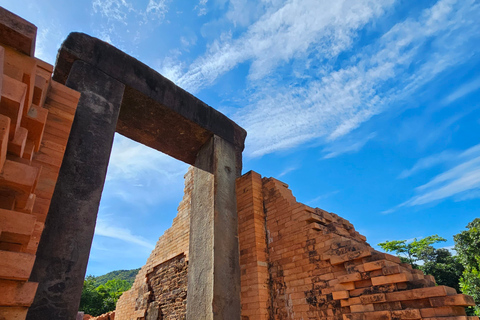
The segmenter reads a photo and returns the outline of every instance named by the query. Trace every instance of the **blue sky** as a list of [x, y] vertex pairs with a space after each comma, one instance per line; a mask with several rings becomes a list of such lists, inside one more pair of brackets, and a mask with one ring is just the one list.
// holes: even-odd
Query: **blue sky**
[[[202, 0], [177, 2], [170, 0], [106, 0], [50, 1], [3, 0], [1, 5], [38, 26], [37, 56], [54, 64], [56, 51], [69, 32], [81, 31], [109, 42], [145, 63], [237, 122], [248, 131], [244, 159], [244, 172], [254, 170], [267, 177], [273, 176], [289, 184], [298, 201], [336, 213], [352, 222], [373, 246], [386, 240], [415, 238], [438, 234], [449, 240], [441, 246], [453, 246], [452, 237], [480, 214], [480, 24], [480, 2], [471, 0], [408, 1], [392, 0], [289, 0]], [[116, 135], [87, 274], [99, 275], [117, 269], [128, 269], [142, 266], [158, 238], [170, 225], [183, 194], [183, 178], [187, 165]]]

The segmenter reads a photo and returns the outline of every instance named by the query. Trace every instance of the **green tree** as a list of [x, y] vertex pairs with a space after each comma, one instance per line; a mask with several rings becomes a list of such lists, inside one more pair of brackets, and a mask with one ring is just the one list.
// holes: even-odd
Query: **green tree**
[[94, 316], [96, 316], [115, 310], [116, 304], [123, 292], [129, 290], [131, 285], [127, 280], [114, 279], [107, 281], [104, 285], [95, 286], [96, 280], [94, 276], [87, 276], [84, 282], [79, 310], [83, 311], [87, 314]]
[[89, 314], [93, 316], [97, 316], [103, 314], [104, 307], [103, 306], [103, 302], [104, 298], [102, 294], [96, 290], [95, 283], [95, 277], [91, 276], [87, 276], [87, 277], [84, 281], [84, 286], [83, 286], [79, 310], [83, 311], [87, 314]]
[[433, 235], [417, 240], [417, 238], [410, 242], [407, 242], [407, 240], [400, 240], [386, 241], [378, 244], [381, 248], [387, 252], [395, 252], [399, 257], [404, 258], [404, 262], [409, 262], [412, 266], [417, 267], [416, 263], [420, 260], [424, 261], [432, 258], [428, 256], [429, 253], [433, 254], [435, 249], [430, 245], [440, 242], [446, 241], [447, 240], [437, 235]]
[[460, 291], [459, 281], [464, 269], [457, 256], [453, 256], [449, 250], [445, 249], [437, 249], [431, 248], [434, 250], [428, 249], [427, 250], [429, 255], [421, 257], [425, 264], [417, 266], [426, 274], [429, 274], [434, 276], [438, 284], [455, 288], [459, 293]]
[[472, 296], [476, 302], [476, 306], [470, 309], [471, 314], [480, 315], [480, 218], [476, 218], [466, 226], [467, 230], [466, 230], [454, 236], [455, 244], [455, 250], [457, 251], [458, 257], [464, 268], [462, 276], [460, 280], [460, 285], [462, 293]]
[[113, 279], [108, 281], [103, 285], [98, 286], [97, 289], [99, 291], [101, 290], [106, 292], [109, 296], [113, 298], [116, 302], [123, 293], [123, 292], [128, 290], [131, 288], [131, 284], [128, 281], [124, 280], [117, 279]]
[[395, 252], [402, 260], [402, 262], [410, 263], [415, 268], [422, 270], [426, 274], [434, 275], [437, 284], [449, 286], [454, 288], [460, 292], [459, 282], [463, 271], [463, 266], [460, 262], [457, 257], [452, 255], [450, 251], [446, 249], [436, 249], [431, 245], [436, 243], [446, 241], [445, 239], [437, 235], [433, 235], [419, 240], [415, 239], [411, 242], [407, 242], [407, 240], [402, 240], [386, 241], [378, 245], [388, 252]]

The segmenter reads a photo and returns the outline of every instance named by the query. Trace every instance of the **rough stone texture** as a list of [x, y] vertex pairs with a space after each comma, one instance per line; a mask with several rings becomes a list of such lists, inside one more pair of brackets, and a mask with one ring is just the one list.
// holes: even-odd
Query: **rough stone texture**
[[[126, 136], [190, 164], [194, 165], [197, 154], [204, 144], [215, 134], [234, 145], [239, 152], [243, 151], [246, 132], [231, 120], [162, 76], [155, 71], [139, 61], [107, 43], [80, 33], [71, 33], [62, 45], [54, 73], [54, 79], [59, 82], [64, 83], [69, 75], [73, 61], [82, 60], [112, 77], [125, 84], [126, 88], [118, 123], [117, 131]], [[237, 174], [241, 173], [241, 157], [237, 158], [238, 162]]]
[[[159, 266], [163, 265], [168, 261], [172, 261], [177, 257], [184, 256], [185, 264], [185, 268], [188, 263], [189, 257], [189, 235], [191, 202], [191, 198], [193, 187], [194, 171], [192, 166], [185, 176], [185, 182], [184, 197], [179, 205], [177, 217], [173, 220], [172, 227], [167, 230], [159, 239], [146, 264], [139, 272], [131, 289], [123, 294], [117, 303], [116, 312], [116, 319], [121, 320], [142, 319], [146, 315], [150, 299], [152, 293], [148, 289], [148, 275], [153, 275], [152, 273], [155, 269], [160, 270]], [[182, 314], [176, 310], [179, 319], [186, 317], [185, 308]], [[164, 293], [168, 295], [177, 288], [172, 288]], [[182, 281], [182, 286], [188, 283]], [[165, 311], [164, 316], [170, 316]], [[158, 304], [160, 302], [155, 300]]]
[[35, 299], [29, 311], [27, 319], [52, 319], [74, 319], [78, 308], [100, 200], [108, 163], [124, 86], [115, 80], [79, 61], [74, 64], [71, 75], [67, 82], [68, 86], [82, 93], [78, 106], [59, 176], [37, 254], [37, 258], [31, 276], [31, 280], [40, 282]]
[[236, 210], [236, 202], [232, 203], [231, 199], [235, 199], [236, 159], [234, 146], [215, 135], [199, 153], [196, 164], [190, 230], [190, 260], [188, 282], [188, 299], [187, 319], [198, 319], [200, 314], [202, 319], [235, 319], [236, 315], [240, 315], [240, 272], [238, 256], [238, 226]]

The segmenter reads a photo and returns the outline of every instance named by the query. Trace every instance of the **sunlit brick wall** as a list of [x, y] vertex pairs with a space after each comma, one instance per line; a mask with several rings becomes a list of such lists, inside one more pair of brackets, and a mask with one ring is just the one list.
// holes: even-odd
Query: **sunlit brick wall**
[[471, 297], [456, 293], [455, 289], [443, 286], [436, 286], [434, 278], [401, 263], [398, 257], [375, 251], [348, 221], [334, 214], [298, 203], [286, 184], [272, 178], [261, 178], [256, 172], [249, 172], [237, 180], [242, 291], [242, 320], [263, 319], [335, 319], [368, 320], [393, 319], [466, 320], [479, 318], [466, 316], [464, 307], [475, 303]]
[[0, 319], [24, 319], [35, 295], [37, 284], [28, 281], [35, 259], [35, 254], [37, 249], [65, 150], [80, 94], [50, 79], [54, 67], [34, 57], [36, 30], [35, 26], [0, 7], [0, 192]]
[[[187, 267], [189, 243], [190, 214], [191, 206], [191, 195], [193, 187], [193, 168], [190, 168], [185, 177], [185, 181], [184, 196], [178, 208], [178, 212], [177, 216], [173, 221], [172, 226], [160, 237], [145, 266], [143, 266], [139, 272], [131, 289], [123, 294], [117, 303], [115, 319], [118, 320], [143, 319], [148, 313], [159, 312], [163, 314], [164, 319], [171, 319], [173, 309], [175, 312], [174, 319], [183, 319], [185, 310], [178, 306], [186, 304]], [[175, 275], [170, 277], [169, 283], [167, 287], [172, 289], [168, 292], [174, 297], [172, 302], [168, 303], [166, 299], [162, 299], [159, 295], [155, 295], [155, 288], [154, 279], [158, 279], [157, 273], [162, 273], [165, 269], [176, 271]], [[178, 278], [178, 288], [172, 287], [171, 283], [175, 283], [175, 278]], [[172, 264], [178, 265], [178, 268], [166, 268]], [[179, 256], [183, 256], [181, 262], [177, 261]], [[177, 299], [183, 300], [178, 303]]]

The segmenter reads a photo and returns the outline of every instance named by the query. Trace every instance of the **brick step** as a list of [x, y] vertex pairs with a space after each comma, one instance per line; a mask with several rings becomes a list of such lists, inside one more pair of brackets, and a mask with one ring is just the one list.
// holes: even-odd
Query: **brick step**
[[13, 252], [7, 251], [0, 251], [0, 279], [15, 280], [23, 280], [25, 281], [29, 279], [33, 266], [35, 259], [35, 255], [26, 253]]
[[0, 319], [17, 320], [25, 320], [28, 311], [28, 307], [4, 307], [0, 306]]
[[23, 127], [19, 127], [16, 131], [14, 137], [8, 144], [8, 152], [19, 157], [22, 157], [25, 149], [28, 134], [28, 130], [27, 129]]
[[16, 243], [22, 245], [27, 245], [34, 230], [36, 219], [34, 215], [8, 210], [0, 209], [0, 225], [2, 229], [2, 232], [0, 236], [0, 242]]
[[31, 305], [33, 301], [38, 285], [38, 283], [30, 282], [24, 282], [8, 280], [0, 280], [0, 288], [2, 288], [0, 291], [0, 306], [6, 306], [10, 307], [17, 306], [23, 306], [27, 307]]
[[[4, 45], [5, 51], [5, 60], [4, 71], [6, 75], [14, 77], [18, 77], [16, 73], [12, 73], [12, 70], [19, 69], [22, 77], [21, 79], [15, 78], [24, 83], [27, 89], [24, 102], [26, 107], [30, 106], [32, 104], [33, 94], [33, 90], [35, 85], [36, 71], [36, 59], [25, 55], [10, 47]], [[24, 109], [22, 115], [26, 113], [29, 109]]]
[[28, 139], [34, 142], [35, 148], [35, 152], [38, 152], [43, 136], [48, 115], [48, 110], [37, 105], [32, 104], [26, 114], [22, 119], [21, 125], [28, 130]]
[[0, 174], [0, 187], [4, 189], [11, 189], [16, 198], [16, 206], [22, 208], [26, 206], [30, 195], [33, 191], [37, 181], [39, 169], [32, 166], [6, 159], [3, 170]]
[[2, 94], [0, 102], [0, 113], [10, 118], [11, 119], [9, 135], [9, 140], [12, 140], [14, 138], [16, 130], [20, 125], [25, 103], [25, 97], [27, 93], [27, 86], [23, 83], [3, 74]]

